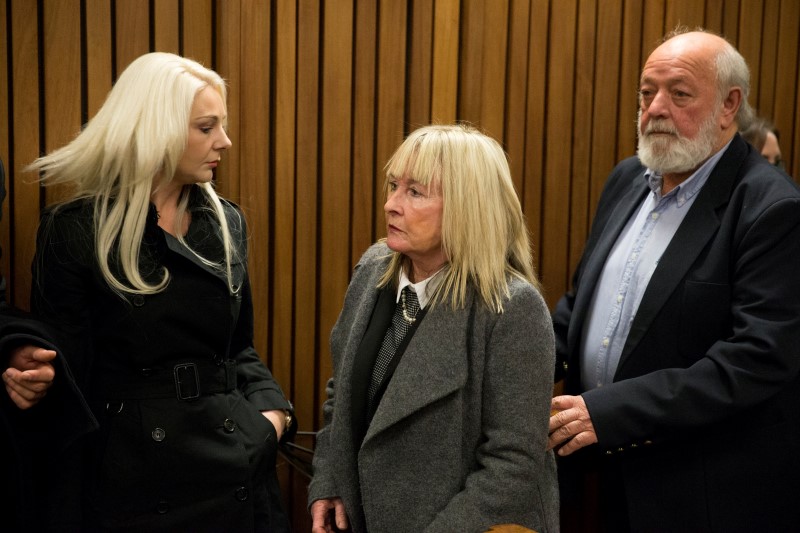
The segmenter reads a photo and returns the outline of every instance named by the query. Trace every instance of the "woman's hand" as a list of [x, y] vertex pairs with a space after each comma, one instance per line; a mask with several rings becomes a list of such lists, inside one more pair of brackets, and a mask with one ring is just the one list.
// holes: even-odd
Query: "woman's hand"
[[332, 498], [330, 499], [323, 499], [314, 501], [311, 506], [312, 524], [312, 533], [333, 533], [339, 531], [345, 531], [349, 529], [349, 524], [343, 503], [340, 498]]
[[277, 441], [281, 441], [280, 440], [286, 428], [285, 427], [286, 413], [282, 410], [271, 410], [269, 411], [261, 411], [262, 415], [268, 419], [274, 426], [277, 434]]

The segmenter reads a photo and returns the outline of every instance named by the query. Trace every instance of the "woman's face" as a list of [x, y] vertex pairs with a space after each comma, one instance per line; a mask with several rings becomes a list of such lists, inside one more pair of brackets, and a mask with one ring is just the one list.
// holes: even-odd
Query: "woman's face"
[[443, 201], [440, 190], [432, 184], [424, 185], [407, 176], [397, 178], [393, 176], [389, 180], [386, 203], [384, 207], [387, 225], [387, 244], [394, 251], [402, 253], [410, 258], [415, 268], [433, 273], [446, 262], [442, 247], [441, 235], [442, 229]]
[[223, 125], [227, 114], [220, 94], [211, 87], [205, 87], [198, 92], [192, 105], [187, 146], [178, 164], [175, 175], [175, 181], [184, 184], [200, 183], [212, 181], [213, 171], [217, 166], [223, 151], [229, 148], [232, 144], [225, 131]]

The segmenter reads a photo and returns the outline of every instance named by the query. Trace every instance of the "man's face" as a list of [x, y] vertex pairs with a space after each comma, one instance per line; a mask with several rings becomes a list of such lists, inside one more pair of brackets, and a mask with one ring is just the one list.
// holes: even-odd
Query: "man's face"
[[640, 86], [639, 135], [639, 156], [644, 165], [665, 174], [691, 172], [697, 168], [721, 146], [722, 132], [719, 119], [722, 104], [717, 94], [715, 69], [712, 52], [702, 49], [668, 41], [652, 53], [643, 69]]

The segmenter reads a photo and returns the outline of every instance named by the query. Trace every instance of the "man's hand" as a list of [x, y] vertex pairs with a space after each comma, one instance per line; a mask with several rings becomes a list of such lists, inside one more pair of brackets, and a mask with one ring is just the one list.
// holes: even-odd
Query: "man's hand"
[[551, 406], [551, 411], [555, 413], [551, 416], [549, 424], [549, 433], [548, 450], [553, 449], [560, 446], [557, 453], [561, 456], [566, 456], [586, 446], [593, 444], [598, 441], [589, 413], [584, 400], [581, 396], [557, 396], [552, 399]]
[[32, 345], [23, 345], [12, 350], [9, 360], [9, 366], [2, 375], [6, 390], [13, 402], [21, 409], [27, 409], [34, 406], [44, 397], [48, 388], [52, 385], [55, 375], [55, 371], [51, 362], [57, 355], [55, 351]]
[[312, 524], [312, 533], [333, 533], [337, 531], [345, 531], [349, 529], [349, 524], [343, 503], [340, 498], [332, 498], [314, 501], [311, 506]]

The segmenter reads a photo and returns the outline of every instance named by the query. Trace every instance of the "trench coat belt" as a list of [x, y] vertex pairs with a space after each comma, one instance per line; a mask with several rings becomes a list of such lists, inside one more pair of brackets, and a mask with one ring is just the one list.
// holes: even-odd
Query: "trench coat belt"
[[105, 398], [112, 400], [176, 398], [184, 401], [215, 393], [229, 392], [236, 388], [237, 379], [235, 360], [226, 360], [221, 364], [210, 362], [194, 362], [178, 363], [171, 368], [159, 369], [143, 369], [140, 375], [134, 380], [122, 382], [106, 381], [102, 384], [102, 393]]

